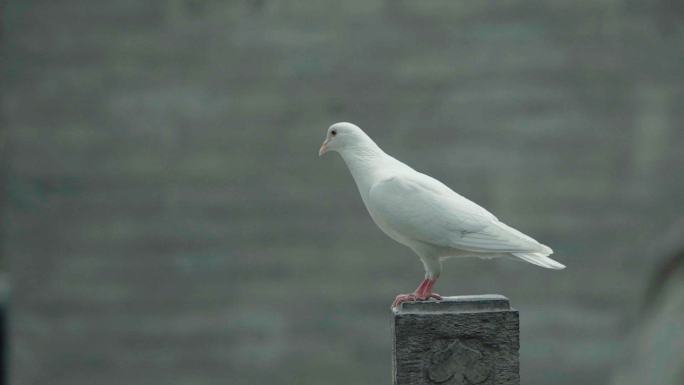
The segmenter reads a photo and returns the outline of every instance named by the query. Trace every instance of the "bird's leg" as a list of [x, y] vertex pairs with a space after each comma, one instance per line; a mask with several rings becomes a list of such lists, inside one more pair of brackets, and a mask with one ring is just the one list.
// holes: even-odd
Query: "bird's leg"
[[398, 308], [399, 305], [404, 302], [415, 301], [425, 301], [433, 298], [437, 300], [441, 300], [442, 298], [439, 294], [433, 293], [432, 290], [437, 280], [436, 278], [426, 277], [416, 289], [414, 293], [408, 294], [401, 294], [396, 297], [392, 305], [392, 308]]
[[414, 292], [415, 295], [420, 296], [426, 289], [430, 283], [430, 280], [426, 277], [420, 284], [416, 289]]
[[419, 300], [426, 300], [432, 298], [439, 300], [443, 298], [438, 294], [432, 292], [432, 289], [436, 283], [437, 279], [436, 277], [434, 278], [426, 278], [423, 282], [418, 288], [415, 293], [418, 297]]

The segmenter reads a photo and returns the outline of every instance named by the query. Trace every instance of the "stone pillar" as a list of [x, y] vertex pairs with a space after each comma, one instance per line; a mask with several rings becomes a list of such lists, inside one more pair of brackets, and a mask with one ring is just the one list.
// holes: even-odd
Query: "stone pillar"
[[508, 298], [500, 295], [465, 296], [445, 297], [443, 301], [415, 302], [404, 303], [394, 312], [393, 327], [393, 373], [395, 385], [519, 385], [519, 323], [518, 312], [511, 308]]

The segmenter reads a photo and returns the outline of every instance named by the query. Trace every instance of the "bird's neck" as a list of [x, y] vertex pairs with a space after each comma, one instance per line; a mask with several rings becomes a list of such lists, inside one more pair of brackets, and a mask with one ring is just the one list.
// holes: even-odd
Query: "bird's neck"
[[393, 159], [383, 151], [376, 144], [371, 141], [355, 148], [342, 151], [340, 153], [351, 173], [364, 200], [374, 180], [381, 174], [388, 164]]

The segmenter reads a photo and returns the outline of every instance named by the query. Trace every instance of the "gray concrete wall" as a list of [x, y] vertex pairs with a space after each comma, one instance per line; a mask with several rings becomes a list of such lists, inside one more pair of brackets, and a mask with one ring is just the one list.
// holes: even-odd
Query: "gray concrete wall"
[[684, 322], [684, 253], [674, 257], [663, 273], [657, 277], [656, 288], [652, 293], [633, 331], [629, 334], [627, 348], [620, 352], [614, 375], [610, 384], [615, 385], [647, 384], [658, 385], [676, 385], [684, 383], [684, 333], [681, 327]]
[[506, 261], [450, 261], [436, 290], [443, 294], [503, 293], [520, 310], [522, 383], [530, 384], [598, 384], [606, 382], [647, 278], [658, 262], [648, 248], [683, 211], [684, 77], [682, 10], [675, 2], [586, 1], [432, 2], [393, 1], [297, 2], [253, 1], [23, 1], [9, 2], [4, 10], [2, 112], [10, 138], [4, 252], [12, 276], [11, 375], [12, 384], [314, 384], [373, 384], [390, 382], [389, 304], [396, 294], [414, 289], [422, 275], [422, 266], [410, 251], [388, 240], [370, 221], [340, 158], [317, 159], [316, 152], [329, 123], [342, 120], [358, 122], [387, 152], [436, 177], [496, 213], [501, 219], [552, 246], [568, 270], [555, 272]]

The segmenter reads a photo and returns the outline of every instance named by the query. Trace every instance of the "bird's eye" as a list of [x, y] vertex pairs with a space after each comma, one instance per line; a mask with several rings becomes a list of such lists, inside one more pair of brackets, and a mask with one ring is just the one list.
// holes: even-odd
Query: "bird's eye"
[[337, 131], [336, 130], [332, 130], [331, 133], [332, 136], [336, 136], [337, 135]]

